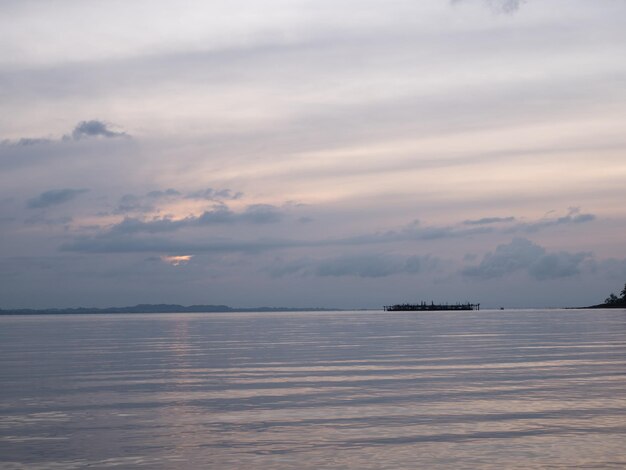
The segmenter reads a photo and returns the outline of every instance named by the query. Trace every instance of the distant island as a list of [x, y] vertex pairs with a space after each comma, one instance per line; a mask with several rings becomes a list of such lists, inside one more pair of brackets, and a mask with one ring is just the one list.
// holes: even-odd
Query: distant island
[[621, 292], [619, 297], [612, 293], [605, 299], [604, 303], [584, 308], [626, 308], [626, 283]]
[[201, 313], [256, 312], [293, 312], [316, 311], [334, 311], [339, 309], [321, 308], [299, 308], [277, 307], [235, 308], [223, 305], [200, 305], [184, 306], [176, 304], [139, 304], [134, 306], [120, 307], [94, 308], [82, 307], [70, 308], [28, 309], [0, 309], [0, 315], [35, 315], [58, 314], [113, 314], [136, 313]]

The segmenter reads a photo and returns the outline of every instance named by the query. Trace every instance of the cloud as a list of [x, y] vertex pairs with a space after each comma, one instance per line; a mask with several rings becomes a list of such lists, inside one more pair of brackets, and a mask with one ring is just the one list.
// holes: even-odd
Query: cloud
[[115, 214], [142, 213], [148, 213], [156, 211], [158, 208], [154, 205], [159, 201], [166, 200], [175, 200], [182, 197], [182, 193], [172, 188], [170, 188], [163, 190], [157, 190], [151, 191], [141, 197], [133, 194], [126, 194], [121, 197], [117, 206], [112, 212]]
[[542, 247], [524, 238], [515, 238], [508, 244], [499, 245], [493, 253], [486, 253], [479, 265], [466, 268], [461, 272], [466, 276], [486, 279], [497, 278], [521, 271], [526, 271], [528, 275], [537, 280], [544, 280], [561, 278], [575, 275], [580, 272], [580, 266], [583, 261], [590, 257], [590, 253], [571, 253], [563, 251], [554, 253], [549, 253]]
[[535, 222], [518, 224], [510, 229], [509, 231], [517, 231], [534, 232], [548, 227], [564, 225], [587, 223], [595, 220], [596, 216], [593, 214], [580, 212], [580, 208], [576, 207], [570, 207], [567, 214], [565, 216], [557, 217], [547, 217]]
[[182, 220], [181, 222], [181, 226], [201, 226], [217, 224], [226, 224], [235, 222], [240, 217], [231, 210], [226, 205], [217, 205], [211, 210], [204, 211], [200, 216], [196, 217], [192, 216]]
[[[416, 221], [393, 230], [337, 238], [311, 235], [310, 237], [287, 237], [253, 238], [255, 233], [240, 225], [278, 224], [286, 217], [282, 208], [267, 204], [251, 205], [235, 212], [223, 202], [215, 202], [211, 208], [199, 214], [176, 219], [169, 216], [145, 217], [126, 217], [120, 222], [108, 227], [96, 228], [92, 235], [80, 235], [62, 245], [62, 251], [94, 253], [199, 253], [257, 253], [293, 249], [322, 249], [330, 247], [349, 247], [353, 248], [401, 243], [438, 242], [476, 238], [489, 234], [506, 234], [533, 226], [533, 230], [556, 224], [580, 223], [594, 218], [589, 214], [581, 214], [578, 209], [570, 209], [567, 215], [529, 224], [513, 224], [513, 228], [508, 222], [519, 220], [514, 217], [491, 217], [480, 219], [470, 219], [450, 226], [429, 226]], [[577, 273], [580, 264], [588, 255], [577, 253], [548, 253], [541, 247], [523, 238], [517, 238], [510, 244], [501, 246], [487, 256], [476, 266], [466, 267], [462, 272], [465, 276], [486, 279], [500, 277], [518, 271], [524, 271], [535, 280], [570, 276]], [[401, 273], [419, 273], [432, 268], [431, 260], [421, 257], [405, 258], [394, 256], [364, 254], [353, 257], [330, 258], [322, 261], [299, 261], [275, 266], [267, 270], [274, 278], [294, 274], [328, 277], [383, 277]], [[148, 202], [164, 198], [185, 198], [184, 192], [171, 189], [151, 191], [140, 200]], [[207, 238], [208, 234], [215, 235], [214, 227], [220, 226], [220, 238]], [[465, 263], [473, 263], [474, 259], [466, 258]], [[130, 198], [130, 203], [137, 203], [136, 199]]]
[[383, 255], [362, 255], [360, 256], [347, 256], [326, 260], [319, 263], [315, 270], [315, 274], [322, 277], [331, 276], [335, 277], [344, 276], [355, 276], [369, 278], [385, 277], [398, 272], [399, 268], [395, 261]]
[[[485, 3], [494, 11], [502, 13], [513, 13], [517, 11], [520, 7], [526, 0], [484, 0]], [[465, 3], [468, 0], [451, 0], [451, 4]]]
[[508, 13], [512, 13], [518, 10], [523, 3], [525, 3], [525, 0], [487, 0], [487, 2], [492, 9], [499, 12]]
[[6, 146], [12, 146], [25, 147], [50, 144], [58, 142], [77, 141], [86, 138], [92, 137], [115, 138], [123, 137], [127, 138], [132, 136], [124, 132], [111, 130], [108, 124], [102, 121], [96, 120], [80, 121], [74, 128], [70, 135], [63, 135], [60, 139], [32, 137], [24, 137], [15, 141], [7, 140], [2, 140], [0, 143]]
[[320, 277], [345, 277], [378, 278], [399, 274], [414, 274], [433, 269], [438, 265], [438, 259], [430, 256], [411, 256], [407, 257], [377, 253], [375, 254], [368, 254], [348, 255], [320, 260], [298, 260], [276, 265], [267, 270], [274, 277], [282, 277], [296, 274], [305, 275], [314, 275]]
[[488, 217], [479, 219], [471, 220], [467, 220], [463, 221], [463, 225], [483, 225], [501, 223], [512, 222], [516, 220], [515, 217], [510, 216], [508, 217]]
[[182, 195], [182, 193], [172, 188], [167, 188], [169, 189], [151, 191], [146, 194], [146, 197], [154, 199], [160, 199], [165, 198], [178, 197]]
[[173, 188], [153, 190], [143, 195], [127, 194], [121, 197], [117, 206], [113, 211], [114, 214], [145, 213], [153, 212], [158, 210], [156, 204], [160, 201], [174, 201], [182, 199], [203, 200], [218, 202], [221, 206], [224, 200], [239, 200], [244, 194], [240, 192], [235, 192], [227, 188], [223, 189], [216, 189], [210, 188], [203, 190], [186, 193]]
[[134, 212], [147, 213], [151, 212], [155, 209], [153, 205], [149, 203], [145, 203], [142, 198], [131, 194], [126, 194], [120, 198], [118, 205], [113, 211], [114, 214], [125, 214]]
[[[139, 233], [150, 233], [169, 232], [190, 227], [198, 227], [219, 224], [245, 223], [258, 224], [272, 224], [280, 222], [284, 215], [280, 209], [272, 205], [260, 204], [248, 206], [243, 212], [238, 213], [233, 211], [224, 204], [216, 204], [211, 210], [207, 210], [197, 216], [192, 216], [175, 220], [168, 217], [158, 218], [147, 221], [132, 217], [127, 217], [121, 222], [112, 226], [109, 230], [110, 233], [122, 233], [126, 234]], [[149, 205], [141, 205], [139, 201], [132, 197], [125, 197], [125, 204], [118, 207], [117, 211], [150, 211], [154, 208]]]
[[595, 216], [592, 214], [580, 214], [580, 208], [576, 207], [570, 207], [566, 216], [561, 217], [557, 218], [556, 222], [557, 224], [578, 223], [582, 223], [591, 221], [595, 220]]
[[31, 209], [45, 208], [65, 203], [71, 201], [81, 194], [89, 191], [86, 189], [66, 189], [50, 190], [42, 193], [38, 196], [28, 201], [27, 207]]
[[3, 145], [8, 146], [27, 147], [31, 146], [44, 145], [53, 142], [53, 140], [45, 138], [21, 138], [16, 141], [4, 140], [0, 143]]
[[255, 204], [247, 207], [243, 213], [239, 215], [239, 219], [255, 224], [268, 224], [277, 223], [281, 221], [283, 217], [283, 213], [275, 206], [267, 204]]
[[418, 219], [408, 224], [395, 230], [355, 236], [337, 240], [333, 243], [341, 245], [355, 245], [398, 242], [402, 241], [437, 240], [467, 237], [479, 234], [493, 233], [493, 229], [489, 227], [483, 227], [461, 228], [453, 226], [434, 226], [422, 225]]
[[96, 253], [237, 253], [259, 253], [263, 251], [296, 247], [314, 246], [314, 245], [291, 240], [279, 239], [235, 240], [222, 238], [208, 239], [197, 242], [180, 240], [158, 237], [133, 236], [122, 233], [109, 233], [92, 236], [80, 236], [71, 241], [61, 245], [60, 250], [67, 252]]
[[128, 134], [121, 132], [116, 132], [111, 130], [106, 123], [96, 120], [90, 120], [78, 123], [72, 132], [71, 137], [75, 140], [79, 140], [88, 137], [103, 137], [107, 138], [128, 137]]
[[230, 200], [235, 200], [239, 199], [243, 196], [243, 192], [235, 192], [227, 188], [225, 189], [218, 189], [208, 188], [204, 190], [196, 191], [192, 192], [186, 195], [185, 198], [190, 199], [201, 199], [213, 201]]
[[534, 278], [538, 280], [545, 280], [569, 277], [580, 273], [580, 264], [591, 255], [588, 253], [577, 253], [559, 252], [557, 253], [547, 254], [538, 259], [529, 268], [529, 274]]
[[607, 276], [612, 279], [622, 279], [626, 278], [626, 258], [622, 259], [614, 258], [609, 258], [593, 264], [593, 269], [596, 271], [601, 271]]
[[[136, 218], [131, 218], [127, 217], [121, 222], [112, 226], [109, 231], [108, 234], [118, 235], [119, 234], [126, 235], [140, 233], [153, 233], [171, 232], [177, 230], [183, 226], [188, 219], [184, 219], [177, 221], [167, 218], [163, 218], [146, 222]], [[103, 236], [107, 235], [105, 232]]]
[[498, 227], [497, 224], [503, 224], [517, 221], [515, 217], [511, 216], [505, 217], [493, 217], [465, 220], [459, 224], [439, 226], [425, 225], [416, 220], [396, 230], [356, 236], [336, 241], [340, 244], [353, 245], [375, 243], [388, 243], [401, 241], [436, 240], [471, 237], [493, 233], [498, 233], [535, 232], [553, 226], [585, 223], [597, 219], [593, 214], [581, 213], [579, 208], [573, 207], [568, 210], [567, 216], [547, 218], [536, 221], [519, 223]]
[[73, 221], [73, 218], [68, 216], [53, 218], [49, 218], [40, 214], [25, 219], [24, 223], [28, 225], [46, 225], [51, 227], [56, 226], [66, 226]]

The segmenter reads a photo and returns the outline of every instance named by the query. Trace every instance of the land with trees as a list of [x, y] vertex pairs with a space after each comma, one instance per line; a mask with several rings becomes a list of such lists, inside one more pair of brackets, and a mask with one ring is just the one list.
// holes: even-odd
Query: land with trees
[[595, 305], [588, 308], [626, 308], [626, 283], [621, 292], [619, 297], [613, 293], [608, 296], [602, 304]]

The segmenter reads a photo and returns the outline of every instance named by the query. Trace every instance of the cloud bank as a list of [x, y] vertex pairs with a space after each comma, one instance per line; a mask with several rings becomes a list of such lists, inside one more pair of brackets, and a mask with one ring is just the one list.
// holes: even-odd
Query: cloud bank
[[585, 260], [591, 257], [591, 253], [571, 253], [563, 251], [550, 253], [540, 246], [524, 238], [515, 238], [510, 243], [499, 245], [494, 252], [486, 254], [479, 265], [465, 268], [462, 272], [465, 276], [483, 279], [499, 278], [521, 271], [525, 272], [536, 280], [547, 280], [568, 277], [579, 274], [581, 265]]
[[80, 195], [89, 191], [88, 189], [75, 189], [68, 188], [64, 189], [57, 189], [45, 191], [36, 197], [28, 201], [27, 206], [30, 209], [41, 209], [66, 203], [76, 198]]

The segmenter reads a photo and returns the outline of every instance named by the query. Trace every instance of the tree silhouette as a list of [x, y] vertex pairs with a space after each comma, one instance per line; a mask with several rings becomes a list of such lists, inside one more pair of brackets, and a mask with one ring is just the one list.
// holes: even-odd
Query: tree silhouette
[[604, 303], [605, 305], [622, 307], [620, 306], [626, 306], [626, 283], [625, 285], [621, 292], [620, 293], [620, 297], [616, 296], [614, 293], [611, 293], [610, 296], [605, 299]]

